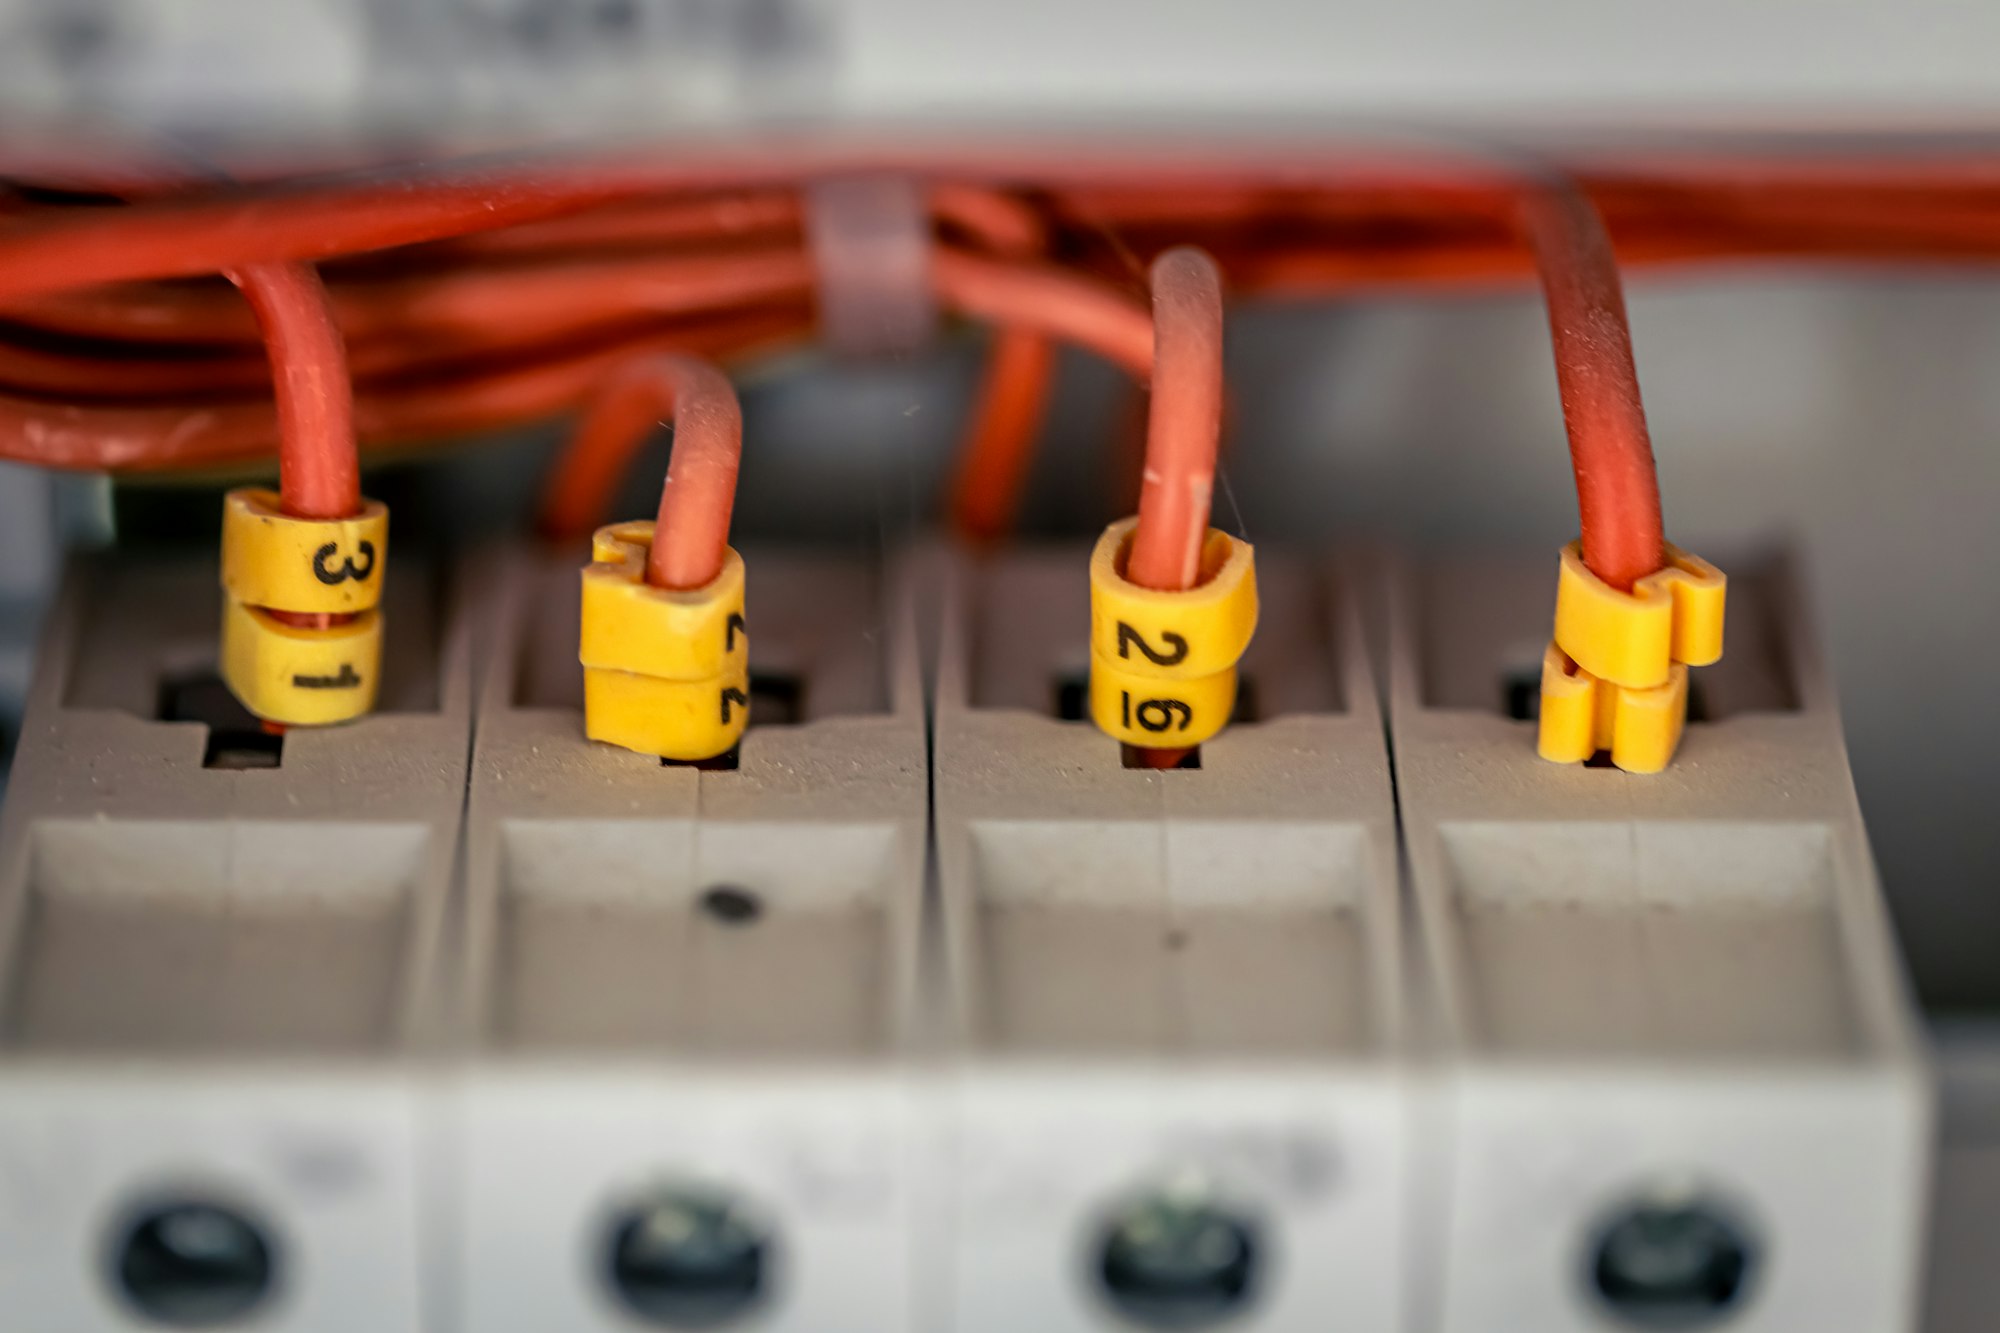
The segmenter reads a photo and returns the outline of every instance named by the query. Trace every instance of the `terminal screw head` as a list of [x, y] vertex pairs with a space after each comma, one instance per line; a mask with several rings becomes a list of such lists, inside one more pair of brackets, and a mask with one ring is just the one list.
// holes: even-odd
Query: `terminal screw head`
[[1636, 1200], [1610, 1214], [1596, 1232], [1590, 1252], [1589, 1282], [1603, 1306], [1617, 1319], [1632, 1327], [1651, 1329], [1696, 1329], [1716, 1326], [1732, 1315], [1748, 1297], [1756, 1265], [1756, 1245], [1746, 1224], [1731, 1211], [1712, 1199], [1677, 1191]]
[[112, 1256], [116, 1281], [126, 1301], [141, 1315], [156, 1323], [185, 1328], [217, 1327], [244, 1319], [265, 1302], [273, 1290], [276, 1267], [273, 1243], [258, 1224], [234, 1209], [208, 1202], [191, 1200], [153, 1206], [136, 1213], [124, 1224]]
[[1183, 1180], [1130, 1199], [1107, 1219], [1099, 1246], [1096, 1275], [1110, 1304], [1129, 1320], [1154, 1329], [1188, 1329], [1215, 1326], [1245, 1311], [1256, 1293], [1260, 1244], [1254, 1221], [1217, 1201], [1202, 1183]]
[[691, 1189], [665, 1189], [627, 1207], [612, 1220], [608, 1252], [608, 1275], [612, 1288], [629, 1311], [645, 1322], [674, 1329], [707, 1329], [726, 1326], [754, 1310], [768, 1293], [771, 1241], [768, 1233], [737, 1201], [722, 1193]]

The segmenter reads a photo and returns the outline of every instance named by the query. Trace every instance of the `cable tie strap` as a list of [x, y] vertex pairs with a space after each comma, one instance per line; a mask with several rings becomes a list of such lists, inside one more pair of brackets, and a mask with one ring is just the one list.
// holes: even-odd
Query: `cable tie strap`
[[1669, 545], [1664, 568], [1637, 581], [1629, 594], [1609, 586], [1590, 572], [1583, 562], [1579, 543], [1572, 542], [1561, 552], [1554, 639], [1544, 654], [1537, 752], [1545, 759], [1572, 764], [1605, 750], [1616, 767], [1632, 773], [1658, 773], [1671, 761], [1685, 727], [1689, 667], [1710, 664], [1722, 656], [1726, 578], [1716, 567]]
[[592, 563], [583, 569], [579, 659], [584, 669], [585, 730], [588, 737], [646, 754], [687, 761], [711, 759], [738, 745], [750, 719], [744, 562], [734, 549], [726, 551], [722, 572], [706, 586], [692, 590], [663, 589], [648, 584], [644, 575], [654, 535], [653, 522], [633, 522], [601, 527], [593, 537]]
[[1140, 587], [1123, 576], [1137, 520], [1131, 517], [1111, 525], [1100, 538], [1091, 557], [1091, 715], [1100, 729], [1121, 742], [1149, 748], [1185, 748], [1201, 744], [1221, 732], [1234, 712], [1239, 660], [1253, 638], [1258, 616], [1253, 547], [1219, 530], [1210, 529], [1204, 541], [1200, 583], [1187, 590], [1165, 591]]
[[[388, 510], [381, 502], [365, 501], [358, 516], [330, 521], [285, 515], [275, 492], [247, 487], [226, 494], [224, 501], [221, 580], [224, 591], [221, 662], [223, 680], [251, 713], [263, 719], [289, 725], [326, 725], [360, 718], [374, 707], [378, 686], [382, 633], [380, 603], [388, 552]], [[292, 625], [272, 612], [345, 617], [341, 623], [322, 627]]]
[[827, 342], [840, 352], [859, 357], [908, 354], [927, 343], [936, 321], [936, 305], [930, 278], [931, 225], [924, 194], [913, 180], [899, 176], [835, 178], [814, 184], [807, 193], [807, 231], [816, 274], [819, 322]]

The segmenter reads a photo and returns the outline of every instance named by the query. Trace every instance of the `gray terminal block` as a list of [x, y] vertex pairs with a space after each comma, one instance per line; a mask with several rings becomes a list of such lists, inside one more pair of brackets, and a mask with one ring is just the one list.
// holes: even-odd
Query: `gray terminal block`
[[1339, 570], [1259, 554], [1262, 624], [1244, 663], [1238, 723], [1201, 749], [1199, 770], [1125, 769], [1119, 747], [1082, 718], [1088, 632], [1086, 548], [953, 560], [946, 582], [935, 707], [935, 801], [945, 967], [954, 1021], [952, 1074], [939, 1143], [952, 1257], [943, 1326], [961, 1333], [1222, 1327], [1263, 1333], [1342, 1327], [1394, 1330], [1401, 1326], [1408, 1125], [1394, 805], [1381, 718], [1349, 582]]
[[419, 1328], [422, 1228], [418, 1152], [421, 1052], [431, 1036], [436, 963], [458, 846], [471, 723], [470, 621], [450, 579], [408, 557], [388, 574], [381, 711], [353, 725], [267, 736], [215, 678], [221, 596], [214, 561], [132, 556], [73, 564], [45, 635], [0, 836], [0, 1322], [23, 1329], [115, 1329], [234, 1324], [285, 1332]]
[[926, 843], [927, 745], [912, 598], [905, 574], [870, 560], [746, 551], [753, 720], [731, 768], [685, 767], [585, 739], [577, 658], [579, 570], [586, 553], [512, 552], [495, 587], [496, 640], [482, 694], [468, 819], [464, 1061], [456, 1108], [460, 1303], [466, 1328], [495, 1333], [738, 1326], [815, 1333], [912, 1331], [916, 1276], [915, 1081], [907, 1056], [917, 1014]]
[[1674, 764], [1656, 777], [1542, 762], [1534, 752], [1535, 673], [1550, 630], [1557, 560], [1549, 557], [1394, 562], [1387, 571], [1390, 713], [1407, 859], [1425, 947], [1438, 982], [1448, 1060], [1447, 1161], [1436, 1327], [1448, 1333], [1531, 1328], [1547, 1333], [1670, 1328], [1775, 1333], [1808, 1328], [1887, 1332], [1912, 1327], [1928, 1166], [1928, 1078], [1846, 761], [1836, 704], [1796, 587], [1782, 564], [1731, 566], [1725, 659], [1695, 672], [1691, 720]]

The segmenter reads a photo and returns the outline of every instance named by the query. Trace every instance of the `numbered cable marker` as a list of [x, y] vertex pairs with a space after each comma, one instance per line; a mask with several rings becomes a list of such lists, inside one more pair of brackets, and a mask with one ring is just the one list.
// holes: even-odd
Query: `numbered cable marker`
[[277, 493], [249, 487], [230, 492], [224, 499], [222, 582], [225, 594], [221, 662], [225, 683], [252, 714], [266, 721], [297, 726], [334, 724], [360, 718], [373, 708], [377, 694], [382, 640], [381, 597], [387, 562], [388, 510], [381, 502], [365, 501], [355, 517], [330, 520], [300, 518], [284, 513]]
[[1711, 664], [1722, 656], [1726, 579], [1721, 570], [1669, 544], [1666, 565], [1623, 592], [1598, 579], [1585, 564], [1579, 543], [1570, 543], [1561, 553], [1554, 636], [1544, 659], [1537, 745], [1543, 759], [1572, 764], [1606, 751], [1615, 767], [1631, 773], [1658, 773], [1670, 763], [1685, 729], [1689, 667]]
[[593, 562], [583, 569], [579, 659], [584, 669], [585, 730], [589, 738], [676, 761], [699, 761], [725, 754], [739, 743], [749, 722], [748, 635], [744, 616], [745, 568], [736, 550], [727, 548], [720, 575], [703, 587], [685, 590], [654, 587], [644, 577], [656, 527], [653, 522], [629, 522], [600, 528], [593, 537]]
[[1258, 614], [1253, 547], [1213, 528], [1204, 540], [1199, 582], [1180, 592], [1151, 589], [1132, 583], [1123, 573], [1137, 520], [1131, 517], [1109, 526], [1097, 544], [1091, 559], [1090, 715], [1102, 731], [1124, 743], [1147, 748], [1189, 748], [1211, 739], [1228, 724], [1236, 703], [1238, 662], [1254, 634]]

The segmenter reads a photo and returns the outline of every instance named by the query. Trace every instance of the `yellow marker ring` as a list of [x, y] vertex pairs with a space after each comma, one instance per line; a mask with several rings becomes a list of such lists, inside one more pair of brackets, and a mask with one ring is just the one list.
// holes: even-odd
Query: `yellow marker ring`
[[352, 720], [372, 710], [377, 696], [382, 627], [380, 611], [367, 610], [348, 622], [321, 629], [289, 626], [265, 610], [225, 597], [222, 640], [222, 673], [227, 684], [247, 709], [260, 718], [290, 725], [324, 725]]
[[702, 760], [726, 753], [739, 743], [749, 720], [747, 628], [744, 616], [746, 575], [742, 559], [733, 549], [726, 552], [723, 570], [710, 584], [695, 590], [660, 589], [645, 582], [645, 569], [655, 529], [650, 521], [602, 527], [593, 537], [593, 562], [583, 569], [579, 656], [584, 669], [586, 734], [592, 739], [675, 760]]
[[1596, 577], [1584, 566], [1579, 543], [1571, 542], [1561, 553], [1554, 635], [1555, 643], [1582, 669], [1596, 678], [1630, 688], [1652, 688], [1667, 684], [1673, 662], [1697, 667], [1717, 661], [1722, 654], [1726, 579], [1719, 569], [1675, 547], [1667, 547], [1668, 565], [1636, 582], [1631, 593], [1620, 592]]
[[1203, 678], [1174, 681], [1120, 670], [1116, 664], [1092, 657], [1089, 698], [1092, 718], [1102, 731], [1124, 743], [1155, 749], [1177, 749], [1198, 745], [1214, 737], [1227, 725], [1234, 710], [1238, 675], [1234, 667]]
[[1151, 589], [1130, 582], [1123, 573], [1138, 520], [1132, 517], [1112, 524], [1099, 539], [1091, 558], [1091, 650], [1093, 657], [1121, 664], [1134, 674], [1177, 680], [1210, 676], [1234, 666], [1250, 644], [1258, 618], [1253, 547], [1213, 528], [1204, 541], [1200, 583], [1182, 592]]
[[1113, 523], [1098, 541], [1091, 560], [1091, 715], [1100, 729], [1121, 742], [1149, 748], [1182, 748], [1198, 745], [1220, 733], [1234, 712], [1238, 661], [1254, 635], [1258, 613], [1253, 548], [1216, 529], [1204, 541], [1201, 583], [1184, 591], [1151, 590], [1132, 583], [1122, 574], [1137, 519]]
[[322, 520], [296, 518], [282, 513], [276, 492], [245, 487], [225, 495], [222, 541], [222, 584], [236, 602], [306, 614], [353, 614], [379, 605], [388, 554], [388, 510], [380, 502], [364, 501], [361, 514], [348, 519]]
[[747, 665], [717, 677], [696, 681], [678, 681], [617, 670], [587, 667], [584, 674], [586, 734], [589, 738], [643, 753], [686, 762], [707, 759], [726, 753], [740, 742], [749, 716]]
[[1578, 763], [1601, 751], [1608, 751], [1613, 765], [1627, 772], [1650, 775], [1666, 768], [1684, 732], [1688, 689], [1688, 667], [1672, 663], [1666, 683], [1646, 690], [1624, 687], [1595, 677], [1570, 660], [1557, 645], [1551, 643], [1544, 656], [1537, 752], [1545, 759], [1563, 763]]
[[709, 585], [692, 591], [655, 588], [644, 579], [655, 526], [649, 521], [603, 527], [593, 537], [593, 562], [582, 570], [582, 602], [579, 659], [585, 667], [621, 670], [673, 680], [706, 680], [742, 669], [747, 660], [747, 636], [744, 620], [746, 574], [741, 556], [728, 549], [721, 573]]

